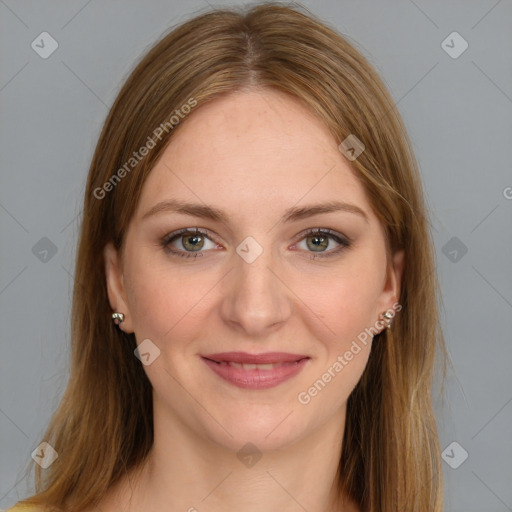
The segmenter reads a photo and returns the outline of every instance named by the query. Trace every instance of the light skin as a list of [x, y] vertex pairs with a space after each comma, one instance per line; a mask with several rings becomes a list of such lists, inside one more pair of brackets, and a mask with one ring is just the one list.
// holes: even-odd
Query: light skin
[[[298, 401], [298, 394], [309, 389], [365, 329], [375, 325], [384, 311], [392, 309], [398, 297], [403, 266], [402, 251], [387, 262], [384, 232], [357, 177], [324, 124], [296, 100], [282, 93], [266, 90], [233, 93], [196, 109], [178, 130], [146, 180], [139, 203], [127, 231], [122, 254], [108, 244], [105, 253], [108, 295], [112, 310], [126, 314], [120, 329], [136, 335], [137, 343], [149, 338], [161, 354], [144, 369], [153, 387], [154, 445], [145, 465], [116, 486], [98, 506], [104, 512], [112, 510], [155, 511], [180, 510], [184, 511], [269, 510], [323, 512], [335, 510], [358, 511], [353, 502], [337, 503], [334, 484], [339, 462], [348, 398], [366, 366], [371, 347], [371, 338], [337, 375], [306, 406]], [[259, 390], [239, 388], [219, 378], [204, 362], [199, 355], [227, 351], [296, 353], [311, 357], [298, 375], [274, 388]], [[163, 210], [144, 216], [156, 205], [169, 199], [210, 206], [226, 212], [226, 222]], [[287, 209], [340, 201], [358, 208], [316, 214], [286, 221], [281, 219]], [[183, 258], [164, 250], [161, 239], [182, 228], [206, 231], [207, 235], [182, 234], [168, 244], [173, 249], [189, 255], [198, 254], [192, 249], [199, 244], [200, 257]], [[249, 236], [264, 250], [249, 264], [235, 250]], [[263, 456], [250, 468], [240, 461], [236, 453], [250, 441]], [[352, 241], [348, 247], [325, 235], [321, 245], [307, 229], [327, 229]]]

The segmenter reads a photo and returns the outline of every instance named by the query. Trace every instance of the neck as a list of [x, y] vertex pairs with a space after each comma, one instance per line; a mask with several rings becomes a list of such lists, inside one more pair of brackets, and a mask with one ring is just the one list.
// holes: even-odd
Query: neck
[[342, 439], [345, 421], [345, 408], [335, 415], [317, 431], [287, 446], [271, 450], [258, 450], [256, 441], [252, 446], [241, 443], [242, 450], [234, 450], [213, 442], [199, 432], [192, 431], [160, 404], [154, 410], [154, 443], [151, 451], [142, 467], [137, 471], [130, 474], [128, 480], [116, 496], [115, 503], [124, 509], [141, 511], [180, 510], [190, 512], [238, 510], [253, 512], [264, 510], [323, 512], [341, 511], [346, 512], [357, 510], [353, 504], [340, 502], [337, 481]]

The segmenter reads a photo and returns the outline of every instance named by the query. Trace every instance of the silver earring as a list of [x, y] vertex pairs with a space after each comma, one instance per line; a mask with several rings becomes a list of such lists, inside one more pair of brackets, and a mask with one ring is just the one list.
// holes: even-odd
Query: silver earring
[[386, 325], [386, 329], [389, 329], [391, 326], [391, 321], [394, 317], [394, 315], [388, 311], [387, 311], [381, 315]]
[[120, 313], [116, 312], [112, 314], [112, 318], [115, 324], [119, 326], [124, 320], [125, 316], [123, 313]]

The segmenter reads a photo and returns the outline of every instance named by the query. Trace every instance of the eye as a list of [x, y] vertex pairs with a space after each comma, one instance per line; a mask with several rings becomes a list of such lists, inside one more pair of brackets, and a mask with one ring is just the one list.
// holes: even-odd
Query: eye
[[[161, 244], [165, 251], [174, 255], [187, 258], [194, 258], [203, 256], [204, 252], [202, 249], [212, 249], [218, 247], [211, 239], [207, 231], [199, 228], [185, 228], [169, 234], [162, 239]], [[352, 242], [349, 238], [333, 231], [329, 229], [315, 228], [307, 231], [299, 236], [300, 243], [305, 243], [305, 251], [310, 253], [309, 257], [312, 259], [331, 257], [339, 253], [350, 246]], [[333, 240], [338, 246], [330, 250], [325, 250], [330, 246]], [[206, 241], [213, 245], [210, 247], [204, 245]]]
[[[305, 251], [314, 253], [309, 256], [311, 259], [331, 257], [336, 255], [351, 245], [351, 240], [347, 237], [329, 229], [315, 228], [316, 229], [311, 229], [302, 235], [301, 242], [305, 242]], [[338, 246], [330, 250], [325, 250], [329, 246], [331, 241], [334, 241]]]
[[[214, 247], [206, 247], [206, 249], [216, 248], [216, 246], [205, 231], [198, 228], [191, 229], [187, 228], [170, 234], [162, 239], [162, 247], [168, 252], [181, 257], [192, 258], [203, 256], [203, 252], [201, 249], [205, 248], [205, 241], [209, 241]], [[179, 247], [174, 246], [175, 241], [177, 242]]]

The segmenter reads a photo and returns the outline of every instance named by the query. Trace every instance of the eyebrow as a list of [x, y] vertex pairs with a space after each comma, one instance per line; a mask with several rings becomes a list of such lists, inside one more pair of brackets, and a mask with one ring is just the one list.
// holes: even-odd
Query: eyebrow
[[[191, 203], [174, 200], [168, 200], [157, 203], [142, 216], [142, 220], [161, 212], [170, 212], [183, 214], [208, 219], [226, 224], [229, 223], [229, 216], [224, 212], [216, 207], [200, 204]], [[299, 207], [294, 207], [287, 209], [279, 222], [294, 222], [315, 215], [335, 212], [340, 211], [355, 214], [361, 216], [369, 224], [369, 219], [366, 213], [359, 207], [355, 205], [338, 201], [331, 201], [323, 203], [310, 205]]]

